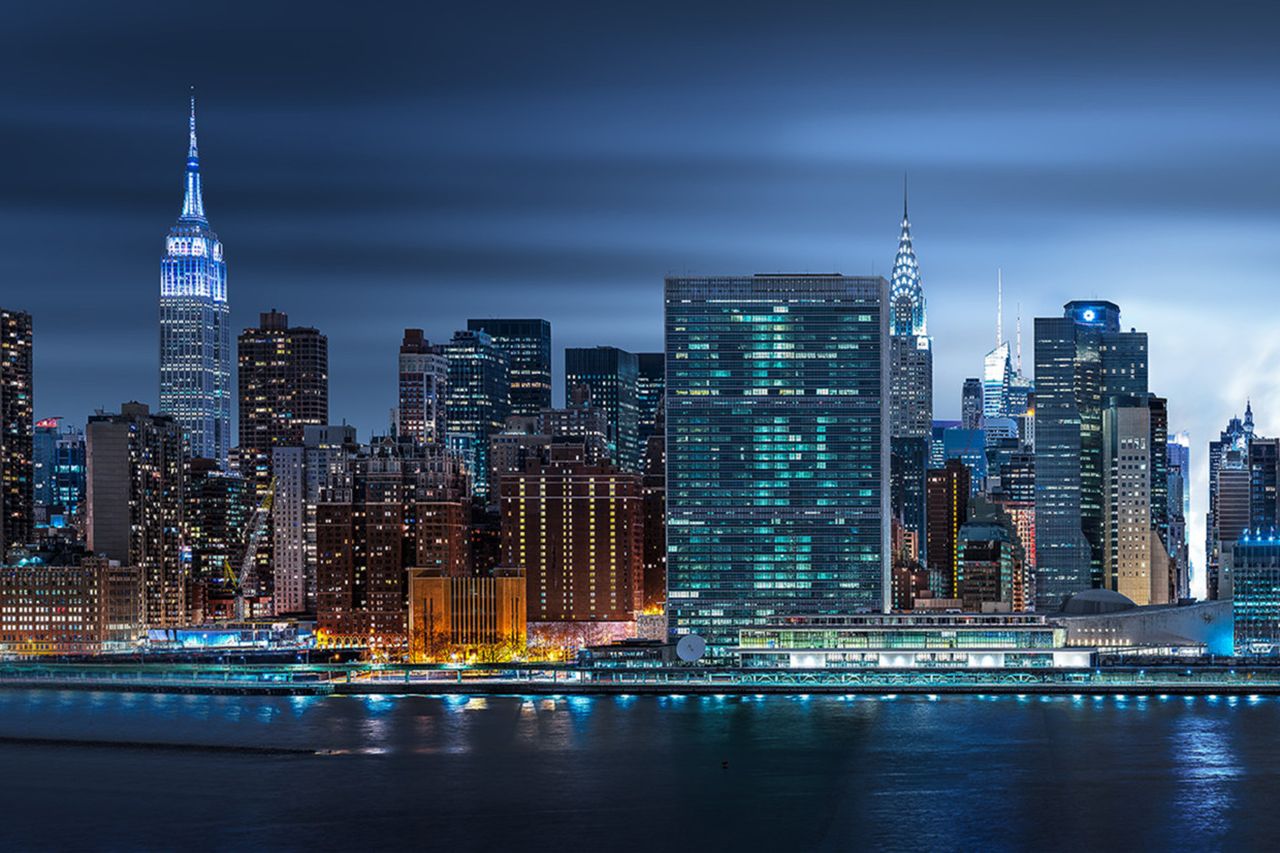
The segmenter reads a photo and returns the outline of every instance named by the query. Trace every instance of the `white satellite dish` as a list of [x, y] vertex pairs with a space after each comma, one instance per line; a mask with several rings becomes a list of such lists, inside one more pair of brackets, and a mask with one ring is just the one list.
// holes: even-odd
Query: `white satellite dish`
[[677, 641], [676, 652], [680, 660], [687, 663], [695, 662], [702, 658], [706, 650], [706, 641], [701, 637], [695, 634], [686, 634]]

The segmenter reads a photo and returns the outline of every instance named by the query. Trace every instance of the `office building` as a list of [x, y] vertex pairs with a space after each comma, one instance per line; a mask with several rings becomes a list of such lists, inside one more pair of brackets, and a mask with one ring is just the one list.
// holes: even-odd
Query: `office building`
[[1280, 652], [1280, 543], [1273, 530], [1263, 531], [1247, 531], [1231, 546], [1232, 602], [1234, 625], [1234, 647], [1236, 655], [1274, 655]]
[[1168, 494], [1169, 520], [1166, 549], [1170, 556], [1175, 574], [1175, 592], [1173, 598], [1179, 600], [1190, 596], [1189, 527], [1191, 490], [1190, 485], [1190, 440], [1186, 432], [1170, 437], [1167, 445], [1168, 465]]
[[924, 437], [892, 437], [891, 442], [891, 514], [916, 541], [923, 541], [926, 527], [926, 478], [929, 460], [929, 439]]
[[425, 338], [422, 329], [405, 329], [398, 360], [399, 404], [397, 410], [397, 433], [424, 444], [445, 444], [447, 431], [446, 401], [447, 397], [448, 363], [442, 347], [430, 344]]
[[[1213, 600], [1231, 597], [1221, 582], [1223, 550], [1237, 539], [1244, 528], [1250, 526], [1249, 515], [1252, 509], [1252, 495], [1248, 501], [1248, 507], [1242, 504], [1242, 480], [1252, 480], [1249, 470], [1249, 447], [1254, 437], [1254, 425], [1251, 404], [1247, 403], [1244, 421], [1237, 417], [1232, 418], [1217, 440], [1208, 444], [1208, 512], [1206, 518], [1206, 579], [1207, 597]], [[1230, 493], [1226, 508], [1220, 506], [1221, 485], [1225, 482]]]
[[641, 476], [617, 470], [610, 462], [594, 466], [584, 461], [581, 448], [570, 444], [553, 446], [549, 463], [542, 465], [533, 464], [526, 472], [505, 476], [502, 491], [502, 564], [526, 569], [528, 620], [532, 622], [633, 622], [643, 605], [643, 506]]
[[58, 418], [47, 418], [35, 423], [33, 443], [33, 496], [36, 528], [45, 532], [63, 531], [72, 539], [80, 538], [83, 530], [83, 505], [86, 487], [85, 442], [83, 431], [72, 427], [61, 427]]
[[26, 561], [19, 565], [0, 565], [0, 654], [17, 657], [30, 657], [50, 655], [93, 655], [109, 651], [130, 651], [143, 633], [142, 600], [138, 569], [97, 557], [84, 557], [70, 565], [54, 565], [39, 559]]
[[1023, 568], [1018, 546], [1007, 524], [993, 519], [973, 519], [962, 524], [957, 534], [957, 572], [956, 595], [962, 600], [962, 609], [966, 612], [1020, 612], [1026, 610], [1023, 585]]
[[643, 610], [650, 615], [664, 613], [667, 593], [666, 512], [666, 453], [664, 412], [659, 410], [655, 429], [646, 440], [645, 463], [641, 482], [643, 509]]
[[1035, 319], [1036, 459], [1036, 610], [1056, 610], [1071, 593], [1104, 585], [1105, 572], [1103, 476], [1105, 466], [1102, 419], [1108, 399], [1114, 395], [1147, 396], [1147, 334], [1120, 330], [1120, 310], [1115, 304], [1103, 301], [1075, 301], [1065, 304], [1063, 317]]
[[930, 470], [927, 475], [927, 519], [925, 553], [925, 564], [930, 574], [930, 587], [939, 598], [958, 598], [959, 562], [960, 553], [958, 547], [960, 527], [968, 520], [971, 491], [971, 471], [960, 459], [949, 459], [942, 469]]
[[984, 425], [991, 419], [1000, 418], [1009, 418], [1009, 391], [1012, 378], [1012, 373], [1009, 344], [1001, 341], [984, 359], [981, 402]]
[[160, 298], [160, 412], [175, 417], [186, 436], [192, 456], [212, 459], [225, 467], [231, 442], [232, 357], [226, 265], [221, 242], [211, 228], [204, 210], [195, 123], [195, 101], [192, 97], [183, 205], [179, 218], [169, 232], [161, 265]]
[[520, 567], [500, 567], [485, 577], [460, 577], [435, 569], [415, 567], [408, 570], [408, 614], [409, 658], [411, 662], [444, 662], [455, 660], [500, 661], [523, 651], [527, 640], [525, 573]]
[[[241, 475], [220, 469], [214, 459], [196, 458], [189, 461], [184, 486], [183, 551], [187, 577], [192, 584], [204, 585], [210, 591], [219, 590], [233, 595], [236, 578], [240, 572], [249, 531], [248, 526], [255, 504], [250, 485]], [[204, 621], [197, 615], [193, 615], [193, 622]]]
[[1147, 399], [1131, 397], [1113, 397], [1103, 413], [1103, 521], [1104, 587], [1122, 594], [1140, 606], [1170, 603], [1169, 561], [1153, 507], [1154, 456], [1165, 454], [1165, 441], [1152, 442], [1152, 410]]
[[578, 397], [578, 388], [588, 388], [590, 404], [604, 412], [608, 429], [608, 450], [610, 459], [623, 471], [639, 473], [641, 452], [639, 440], [638, 377], [638, 360], [636, 355], [613, 347], [598, 346], [593, 348], [570, 348], [565, 350], [565, 397], [567, 401]]
[[647, 452], [647, 444], [649, 437], [660, 430], [659, 424], [664, 403], [665, 377], [665, 353], [637, 353], [637, 384], [638, 440], [642, 455]]
[[551, 327], [549, 321], [541, 319], [468, 319], [468, 331], [487, 333], [496, 347], [508, 356], [511, 415], [536, 416], [541, 410], [552, 406], [551, 343]]
[[142, 612], [145, 625], [160, 628], [187, 623], [188, 579], [181, 549], [185, 470], [183, 429], [174, 416], [152, 414], [144, 403], [124, 403], [119, 414], [100, 413], [90, 416], [86, 429], [87, 487], [87, 537], [89, 549], [99, 556], [139, 570], [143, 601]]
[[982, 380], [976, 378], [968, 378], [964, 380], [962, 389], [961, 412], [961, 427], [966, 430], [976, 430], [981, 429], [984, 404]]
[[509, 356], [485, 331], [458, 331], [444, 348], [448, 363], [447, 418], [449, 448], [463, 458], [471, 474], [475, 496], [486, 500], [491, 499], [489, 481], [489, 440], [492, 433], [502, 430], [510, 411]]
[[274, 473], [275, 489], [271, 511], [273, 544], [273, 607], [276, 614], [317, 613], [317, 561], [316, 516], [322, 488], [348, 486], [350, 463], [358, 450], [355, 427], [343, 425], [307, 425], [300, 445], [283, 445], [273, 448], [272, 467]]
[[33, 341], [31, 316], [24, 312], [0, 309], [0, 517], [0, 563], [10, 548], [27, 545], [33, 537], [34, 520], [33, 397]]
[[888, 285], [882, 278], [830, 274], [667, 279], [665, 293], [667, 357], [667, 524], [668, 622], [672, 634], [697, 633], [708, 640], [711, 657], [724, 658], [736, 644], [738, 630], [785, 615], [842, 614], [887, 608], [890, 589], [890, 549], [888, 381]]

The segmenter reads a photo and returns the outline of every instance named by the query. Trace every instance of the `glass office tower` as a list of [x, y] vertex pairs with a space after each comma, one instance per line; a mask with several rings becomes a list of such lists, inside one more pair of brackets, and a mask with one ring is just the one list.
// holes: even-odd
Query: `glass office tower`
[[551, 364], [552, 349], [550, 321], [541, 319], [468, 319], [468, 331], [481, 331], [488, 334], [496, 347], [506, 353], [509, 359], [510, 415], [537, 416], [542, 410], [552, 407]]
[[591, 405], [604, 411], [608, 424], [609, 454], [614, 463], [625, 472], [636, 473], [641, 470], [641, 445], [639, 439], [638, 377], [639, 371], [637, 355], [614, 347], [599, 346], [592, 348], [566, 348], [565, 353], [565, 400], [573, 400], [575, 387], [584, 386], [589, 389]]
[[888, 283], [882, 278], [830, 274], [667, 279], [665, 287], [668, 568], [668, 622], [672, 634], [696, 633], [707, 639], [711, 656], [722, 658], [738, 643], [738, 631], [793, 615], [841, 614], [886, 609], [889, 584]]
[[1036, 496], [1036, 610], [1055, 610], [1074, 592], [1104, 585], [1103, 413], [1112, 395], [1147, 396], [1147, 333], [1120, 331], [1118, 305], [1104, 301], [1075, 301], [1065, 304], [1062, 318], [1036, 318], [1035, 326], [1036, 443], [1035, 448]]
[[230, 317], [226, 285], [226, 269], [222, 244], [210, 227], [203, 208], [195, 120], [195, 101], [192, 97], [183, 207], [177, 223], [170, 229], [161, 266], [160, 325], [160, 410], [176, 419], [188, 441], [191, 456], [214, 459], [220, 466], [225, 466], [231, 439], [231, 369]]

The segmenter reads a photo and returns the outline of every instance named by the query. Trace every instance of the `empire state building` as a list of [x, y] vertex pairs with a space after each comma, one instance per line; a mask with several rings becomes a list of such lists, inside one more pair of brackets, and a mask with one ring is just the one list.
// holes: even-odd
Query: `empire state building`
[[226, 285], [226, 268], [222, 245], [206, 219], [202, 197], [196, 132], [195, 101], [192, 97], [189, 125], [189, 145], [185, 175], [185, 192], [181, 213], [168, 235], [161, 264], [160, 317], [160, 410], [176, 419], [184, 430], [192, 456], [212, 459], [225, 467], [231, 438], [231, 372], [230, 317]]

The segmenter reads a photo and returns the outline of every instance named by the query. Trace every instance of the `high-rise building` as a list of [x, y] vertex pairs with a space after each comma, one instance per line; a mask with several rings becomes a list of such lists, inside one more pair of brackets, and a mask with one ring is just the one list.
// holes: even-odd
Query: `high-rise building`
[[1001, 342], [990, 352], [984, 358], [981, 401], [984, 423], [990, 419], [1009, 417], [1009, 390], [1012, 379], [1012, 370], [1008, 342]]
[[1188, 521], [1190, 514], [1190, 437], [1184, 432], [1171, 437], [1167, 443], [1168, 465], [1168, 492], [1169, 522], [1166, 544], [1166, 549], [1173, 563], [1175, 575], [1175, 600], [1190, 597], [1190, 575]]
[[239, 336], [239, 448], [241, 455], [241, 473], [251, 480], [259, 497], [266, 495], [270, 481], [271, 452], [276, 446], [302, 444], [306, 427], [328, 424], [328, 361], [327, 338], [313, 327], [290, 327], [287, 314], [273, 310], [260, 315], [259, 327], [245, 329]]
[[1153, 500], [1153, 487], [1158, 481], [1167, 490], [1162, 474], [1154, 474], [1154, 455], [1165, 453], [1165, 441], [1152, 442], [1152, 408], [1146, 398], [1116, 396], [1103, 411], [1103, 524], [1104, 586], [1128, 597], [1140, 606], [1169, 603], [1170, 589], [1169, 563]]
[[0, 563], [10, 548], [29, 544], [33, 536], [34, 519], [33, 398], [33, 341], [31, 316], [23, 312], [0, 309], [0, 517]]
[[206, 605], [211, 598], [233, 599], [236, 585], [228, 577], [239, 577], [249, 533], [248, 526], [254, 507], [250, 484], [239, 474], [222, 470], [213, 459], [196, 458], [189, 460], [184, 484], [183, 543], [184, 574], [188, 580], [188, 610], [193, 622], [203, 622], [212, 609]]
[[351, 461], [358, 449], [355, 428], [347, 425], [309, 426], [304, 429], [303, 442], [299, 445], [282, 445], [274, 448], [272, 466], [275, 482], [275, 490], [271, 512], [273, 533], [273, 609], [277, 614], [316, 613], [317, 575], [316, 515], [322, 488], [346, 484]]
[[962, 524], [957, 533], [957, 572], [956, 595], [962, 602], [962, 609], [967, 612], [981, 612], [995, 610], [1011, 611], [1022, 610], [1022, 567], [1016, 543], [1007, 526], [996, 521], [987, 519], [973, 519]]
[[927, 332], [927, 316], [919, 265], [913, 246], [904, 187], [903, 210], [899, 242], [893, 266], [890, 290], [890, 435], [894, 438], [928, 438], [932, 424], [932, 357], [931, 340]]
[[565, 350], [565, 400], [574, 399], [576, 387], [589, 388], [591, 405], [603, 411], [607, 420], [610, 459], [623, 471], [638, 473], [640, 469], [641, 449], [639, 441], [638, 378], [638, 360], [635, 354], [613, 347], [599, 346], [592, 348], [570, 348]]
[[888, 608], [891, 551], [889, 502], [888, 287], [883, 278], [832, 274], [666, 279], [665, 292], [667, 359], [666, 423], [667, 459], [668, 624], [674, 634], [696, 633], [707, 639], [712, 657], [724, 657], [738, 642], [738, 630], [792, 615], [848, 614]]
[[904, 437], [896, 436], [891, 439], [891, 513], [903, 527], [905, 532], [917, 542], [923, 542], [926, 526], [926, 476], [929, 465], [930, 439], [922, 437]]
[[665, 414], [659, 409], [654, 431], [647, 437], [642, 486], [644, 540], [643, 545], [643, 604], [645, 611], [650, 613], [661, 612], [665, 607], [667, 590], [666, 577], [666, 465]]
[[1233, 592], [1234, 646], [1236, 655], [1275, 655], [1280, 649], [1280, 542], [1273, 531], [1247, 531], [1237, 542], [1229, 544]]
[[558, 445], [552, 448], [550, 463], [531, 466], [526, 472], [506, 475], [502, 490], [502, 549], [504, 565], [522, 566], [526, 569], [528, 622], [627, 622], [635, 619], [643, 604], [643, 508], [640, 476], [619, 471], [613, 464], [590, 465], [584, 461], [580, 445]]
[[192, 97], [183, 207], [176, 223], [169, 231], [161, 264], [160, 301], [160, 411], [176, 418], [188, 440], [191, 454], [226, 464], [231, 441], [232, 357], [226, 271], [222, 244], [207, 221], [203, 204], [195, 121], [195, 101]]
[[[442, 524], [454, 523], [449, 547], [465, 539], [466, 476], [456, 457], [437, 445], [422, 445], [405, 436], [375, 438], [322, 486], [316, 510], [317, 592], [318, 628], [332, 640], [396, 646], [405, 642], [407, 611], [407, 569], [416, 566], [446, 567], [451, 561], [435, 551]], [[454, 503], [456, 511], [449, 513], [442, 511], [441, 503]]]
[[448, 362], [442, 347], [430, 344], [425, 338], [422, 329], [405, 329], [398, 360], [399, 404], [397, 410], [397, 430], [399, 435], [407, 436], [422, 444], [446, 444], [447, 424], [446, 408], [448, 373]]
[[145, 403], [124, 403], [119, 414], [98, 413], [90, 417], [86, 428], [87, 462], [87, 536], [89, 548], [98, 555], [140, 569], [145, 623], [156, 628], [184, 624], [187, 620], [187, 577], [181, 549], [185, 470], [183, 429], [173, 416], [153, 415]]
[[648, 437], [662, 430], [659, 424], [661, 420], [665, 386], [665, 353], [637, 353], [637, 389], [638, 441], [642, 455], [647, 453]]
[[974, 378], [966, 378], [963, 383], [961, 405], [961, 427], [967, 430], [976, 430], [981, 428], [984, 404], [982, 379]]
[[[1240, 505], [1240, 479], [1249, 480], [1249, 447], [1254, 437], [1254, 426], [1251, 405], [1247, 403], [1244, 421], [1237, 417], [1232, 418], [1217, 440], [1208, 444], [1208, 512], [1206, 518], [1206, 585], [1207, 597], [1212, 600], [1229, 597], [1227, 590], [1221, 588], [1223, 545], [1229, 546], [1249, 524], [1249, 516], [1252, 506], [1244, 507]], [[1227, 481], [1231, 496], [1225, 514], [1220, 506], [1220, 484]]]
[[1102, 418], [1108, 399], [1114, 395], [1147, 396], [1147, 333], [1120, 330], [1118, 305], [1103, 301], [1075, 301], [1065, 304], [1062, 318], [1037, 318], [1035, 322], [1036, 456], [1036, 609], [1055, 611], [1070, 594], [1104, 584], [1104, 452]]
[[482, 331], [490, 336], [494, 345], [508, 355], [510, 392], [510, 415], [534, 416], [552, 405], [551, 346], [551, 327], [549, 321], [541, 319], [468, 319], [468, 331]]
[[457, 331], [444, 349], [448, 364], [447, 413], [447, 428], [449, 447], [465, 461], [473, 479], [475, 496], [486, 500], [490, 498], [488, 454], [491, 434], [502, 430], [510, 413], [510, 360], [506, 351], [497, 345], [487, 332]]
[[958, 459], [949, 459], [944, 468], [929, 471], [927, 477], [927, 495], [926, 564], [930, 577], [930, 587], [938, 597], [952, 599], [959, 598], [959, 531], [968, 519], [971, 493], [971, 474], [968, 466]]
[[83, 530], [83, 505], [85, 493], [85, 441], [83, 431], [72, 427], [61, 427], [58, 418], [48, 418], [37, 422], [34, 428], [33, 450], [35, 526], [47, 530], [65, 530], [70, 532], [72, 538], [79, 538]]

